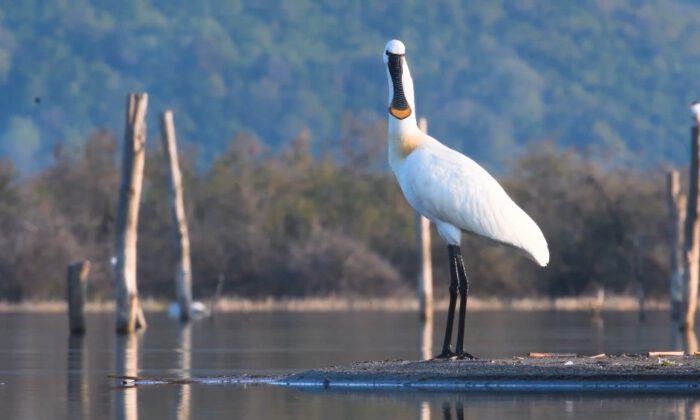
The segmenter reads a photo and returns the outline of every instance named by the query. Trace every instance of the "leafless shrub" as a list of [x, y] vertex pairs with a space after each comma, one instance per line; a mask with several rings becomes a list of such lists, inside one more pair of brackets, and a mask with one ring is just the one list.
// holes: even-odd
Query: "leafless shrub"
[[278, 280], [279, 286], [295, 296], [343, 295], [348, 296], [385, 296], [405, 293], [408, 289], [402, 282], [398, 271], [389, 263], [375, 252], [368, 249], [363, 243], [352, 239], [336, 231], [317, 229], [311, 236], [297, 244], [291, 251], [286, 269], [288, 274]]

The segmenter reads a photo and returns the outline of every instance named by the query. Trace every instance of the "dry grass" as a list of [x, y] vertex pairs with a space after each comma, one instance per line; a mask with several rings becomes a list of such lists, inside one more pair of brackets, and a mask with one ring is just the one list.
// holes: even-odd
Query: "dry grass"
[[[336, 297], [293, 299], [272, 299], [252, 300], [243, 298], [229, 297], [220, 300], [213, 309], [217, 312], [257, 312], [280, 311], [317, 312], [340, 311], [415, 311], [418, 307], [416, 298], [391, 298], [377, 299]], [[597, 310], [612, 311], [638, 311], [638, 300], [631, 296], [610, 296], [605, 299], [601, 308], [596, 297], [561, 298], [555, 299], [539, 298], [506, 299], [473, 297], [469, 299], [469, 311], [502, 310], [525, 311], [547, 310], [564, 311]], [[44, 312], [53, 313], [66, 311], [66, 303], [61, 301], [29, 301], [20, 303], [0, 302], [0, 312], [30, 312], [39, 313]], [[114, 310], [114, 301], [96, 301], [87, 303], [87, 312], [110, 312]], [[145, 310], [155, 312], [167, 310], [169, 302], [145, 298], [142, 302]], [[647, 310], [668, 309], [668, 301], [653, 299], [645, 302]], [[436, 310], [445, 310], [448, 305], [447, 299], [435, 302]]]

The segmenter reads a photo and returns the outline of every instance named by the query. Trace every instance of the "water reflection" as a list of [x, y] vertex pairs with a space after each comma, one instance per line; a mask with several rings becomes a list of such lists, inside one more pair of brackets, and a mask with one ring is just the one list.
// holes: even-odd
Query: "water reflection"
[[686, 400], [683, 405], [684, 413], [684, 420], [700, 420], [700, 401]]
[[[116, 340], [115, 357], [116, 361], [115, 366], [116, 375], [126, 377], [135, 377], [139, 375], [138, 366], [138, 336], [135, 334], [118, 335]], [[138, 420], [138, 400], [137, 387], [133, 386], [128, 386], [129, 382], [125, 380], [123, 388], [118, 390], [114, 393], [116, 418], [122, 420]]]
[[[444, 402], [442, 408], [443, 420], [451, 420], [453, 419], [452, 415], [451, 406], [449, 402]], [[457, 420], [464, 420], [464, 407], [461, 401], [457, 401], [455, 404], [455, 414]]]
[[[191, 350], [192, 330], [191, 324], [183, 324], [180, 328], [178, 335], [178, 377], [182, 379], [187, 379], [191, 377]], [[183, 384], [178, 387], [178, 392], [176, 400], [177, 406], [177, 420], [185, 420], [190, 418], [191, 408], [191, 384]]]
[[67, 389], [68, 399], [67, 410], [68, 418], [84, 418], [89, 411], [89, 403], [90, 399], [88, 378], [87, 373], [87, 357], [83, 335], [78, 335], [70, 334], [68, 340], [67, 363]]
[[603, 330], [605, 325], [603, 315], [599, 312], [595, 313], [593, 313], [590, 320], [591, 326], [599, 333]]
[[431, 420], [430, 406], [428, 402], [426, 401], [422, 401], [418, 403], [416, 419], [419, 420]]
[[[114, 337], [113, 314], [94, 314], [94, 326], [86, 338], [67, 338], [64, 318], [42, 314], [30, 315], [0, 314], [0, 324], [6, 334], [0, 342], [0, 418], [60, 418], [206, 418], [288, 419], [297, 418], [358, 418], [369, 419], [412, 418], [429, 420], [467, 418], [494, 419], [518, 418], [529, 419], [555, 418], [580, 419], [645, 418], [700, 419], [700, 400], [697, 395], [595, 394], [464, 393], [407, 391], [393, 393], [376, 391], [350, 393], [327, 390], [306, 391], [266, 386], [223, 386], [151, 385], [126, 389], [105, 378], [109, 374], [183, 378], [251, 373], [268, 374], [272, 371], [296, 371], [363, 360], [381, 360], [393, 357], [409, 359], [432, 356], [439, 341], [432, 341], [431, 325], [425, 325], [417, 335], [418, 320], [414, 313], [357, 312], [324, 314], [287, 313], [219, 314], [215, 322], [180, 328], [165, 316], [150, 316], [151, 328], [140, 336]], [[669, 350], [669, 344], [689, 352], [697, 348], [695, 333], [670, 335], [671, 327], [668, 312], [649, 311], [645, 323], [638, 323], [635, 311], [604, 313], [605, 326], [591, 327], [589, 312], [536, 312], [476, 311], [470, 315], [470, 350], [484, 357], [510, 357], [539, 349], [586, 354], [638, 353], [653, 350]], [[437, 317], [434, 323], [439, 329], [445, 318]], [[55, 350], [55, 342], [62, 343], [63, 351]], [[446, 400], [449, 405], [448, 415], [442, 410]]]
[[[351, 391], [345, 390], [327, 391], [296, 390], [307, 395], [314, 407], [324, 407], [343, 418], [407, 418], [406, 408], [411, 408], [416, 419], [455, 420], [470, 419], [547, 419], [564, 418], [576, 420], [583, 419], [657, 418], [680, 420], [700, 420], [700, 399], [693, 395], [668, 395], [580, 393], [463, 392], [397, 391]], [[303, 415], [309, 412], [301, 410], [285, 418], [311, 418]]]

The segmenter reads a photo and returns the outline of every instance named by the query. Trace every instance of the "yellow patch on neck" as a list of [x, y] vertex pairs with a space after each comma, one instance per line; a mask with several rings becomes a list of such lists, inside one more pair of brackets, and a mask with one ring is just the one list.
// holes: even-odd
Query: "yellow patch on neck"
[[403, 158], [407, 157], [417, 148], [422, 144], [423, 140], [423, 133], [417, 132], [418, 133], [403, 134], [399, 136], [395, 144], [395, 148], [398, 153]]

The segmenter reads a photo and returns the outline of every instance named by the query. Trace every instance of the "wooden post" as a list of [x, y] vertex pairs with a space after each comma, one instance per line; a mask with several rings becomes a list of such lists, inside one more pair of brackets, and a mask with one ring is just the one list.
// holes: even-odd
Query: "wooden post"
[[603, 308], [605, 300], [605, 291], [603, 287], [599, 286], [597, 290], [594, 298], [591, 302], [591, 315], [593, 319], [600, 318]]
[[433, 318], [422, 320], [419, 323], [419, 355], [420, 360], [428, 360], [433, 358]]
[[633, 252], [633, 271], [636, 282], [636, 291], [638, 303], [638, 319], [641, 323], [646, 320], [646, 307], [645, 309], [646, 292], [644, 283], [642, 261], [642, 252], [641, 241], [639, 237], [635, 237], [632, 242]]
[[693, 355], [698, 351], [698, 341], [694, 329], [690, 329], [685, 331], [683, 335], [683, 342], [684, 344], [683, 349], [686, 354]]
[[138, 298], [136, 271], [137, 259], [137, 230], [145, 157], [146, 127], [145, 119], [147, 110], [148, 97], [146, 93], [136, 93], [128, 96], [120, 191], [116, 225], [116, 252], [115, 275], [116, 307], [116, 330], [118, 334], [128, 334], [133, 332], [137, 329], [146, 327], [145, 319]]
[[68, 264], [67, 275], [67, 296], [69, 320], [69, 327], [71, 335], [80, 335], [84, 334], [86, 330], [85, 325], [85, 302], [87, 291], [87, 283], [90, 267], [90, 261], [79, 261]]
[[172, 111], [168, 110], [162, 114], [161, 123], [161, 136], [165, 157], [166, 167], [170, 182], [170, 206], [174, 237], [174, 241], [177, 263], [175, 276], [176, 280], [176, 291], [178, 303], [180, 310], [180, 320], [184, 322], [189, 321], [191, 314], [192, 291], [189, 235], [184, 207], [183, 192], [177, 149], [174, 123]]
[[[430, 225], [430, 221], [416, 212], [415, 214], [416, 236], [419, 266], [418, 283], [419, 316], [421, 321], [430, 321], [432, 324], [433, 314], [433, 290], [432, 267], [431, 246]], [[427, 133], [427, 118], [419, 118], [419, 127], [423, 132]]]
[[683, 282], [684, 276], [683, 271], [684, 267], [683, 260], [683, 233], [686, 211], [686, 197], [681, 193], [679, 173], [676, 169], [667, 173], [666, 185], [667, 195], [667, 203], [669, 214], [669, 239], [671, 276], [670, 283], [670, 313], [673, 321], [679, 321], [683, 299]]
[[700, 248], [700, 220], [698, 213], [699, 208], [698, 203], [700, 185], [699, 180], [700, 176], [699, 165], [700, 142], [698, 124], [694, 124], [691, 131], [691, 157], [689, 179], [689, 187], [685, 225], [685, 237], [683, 254], [684, 272], [682, 311], [679, 328], [684, 331], [688, 331], [694, 327], [697, 304], [698, 285]]
[[223, 290], [225, 279], [225, 275], [221, 271], [218, 275], [217, 285], [214, 294], [211, 299], [209, 305], [210, 311], [209, 315], [212, 319], [215, 311], [219, 304]]

